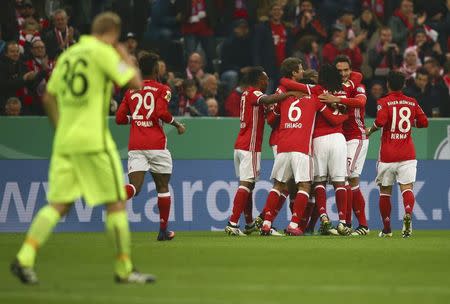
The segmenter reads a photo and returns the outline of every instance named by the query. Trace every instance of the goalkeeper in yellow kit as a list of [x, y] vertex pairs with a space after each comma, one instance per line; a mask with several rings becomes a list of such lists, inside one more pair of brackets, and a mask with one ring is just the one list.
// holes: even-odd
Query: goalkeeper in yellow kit
[[125, 202], [126, 196], [124, 188], [122, 165], [108, 126], [108, 116], [113, 82], [122, 87], [139, 88], [141, 84], [140, 72], [135, 68], [130, 57], [122, 46], [117, 44], [121, 29], [121, 19], [114, 13], [102, 13], [94, 19], [90, 36], [83, 36], [78, 43], [71, 47], [60, 56], [48, 84], [44, 104], [50, 119], [56, 128], [49, 171], [49, 180], [48, 205], [39, 210], [31, 225], [21, 248], [11, 266], [11, 271], [25, 284], [36, 284], [38, 280], [33, 268], [37, 251], [45, 242], [62, 216], [67, 214], [76, 199], [83, 196], [89, 206], [105, 204], [107, 212], [106, 229], [108, 235], [114, 243], [116, 261], [114, 271], [116, 281], [122, 283], [148, 283], [156, 280], [153, 276], [135, 271], [130, 256], [130, 234]]

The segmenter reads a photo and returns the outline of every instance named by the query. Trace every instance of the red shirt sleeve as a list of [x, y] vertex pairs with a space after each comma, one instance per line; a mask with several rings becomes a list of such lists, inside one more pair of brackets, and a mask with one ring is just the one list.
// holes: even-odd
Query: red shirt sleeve
[[115, 119], [116, 117], [116, 123], [120, 125], [123, 124], [129, 124], [131, 119], [130, 118], [128, 114], [129, 114], [129, 110], [128, 103], [129, 93], [127, 92], [122, 100], [118, 109], [116, 112]]
[[274, 104], [268, 111], [267, 114], [267, 123], [273, 128], [277, 127], [280, 121], [280, 109], [278, 104]]
[[156, 102], [158, 117], [160, 119], [164, 122], [169, 124], [173, 122], [174, 119], [172, 115], [169, 111], [168, 108], [168, 104], [167, 100], [165, 96], [160, 96], [156, 101]]
[[308, 94], [312, 94], [310, 92], [309, 86], [306, 85], [287, 78], [281, 78], [280, 80], [280, 84], [287, 88], [288, 90], [295, 91], [300, 91]]
[[354, 71], [352, 71], [349, 78], [355, 85], [356, 86], [358, 86], [362, 81], [363, 77], [362, 73]]
[[380, 128], [384, 126], [388, 121], [389, 114], [388, 111], [387, 104], [382, 100], [378, 100], [377, 105], [377, 114], [374, 124], [377, 128]]
[[428, 126], [428, 119], [426, 115], [420, 106], [417, 103], [416, 108], [415, 127], [420, 128], [427, 128]]

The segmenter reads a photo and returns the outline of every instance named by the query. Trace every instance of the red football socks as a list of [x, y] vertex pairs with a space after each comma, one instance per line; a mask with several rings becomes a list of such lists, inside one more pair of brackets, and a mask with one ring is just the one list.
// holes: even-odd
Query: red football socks
[[279, 202], [281, 198], [280, 192], [279, 191], [275, 189], [271, 189], [267, 198], [266, 203], [264, 209], [265, 210], [264, 219], [266, 221], [272, 222], [275, 218], [276, 214], [276, 209], [279, 204]]
[[352, 221], [352, 211], [353, 199], [352, 190], [350, 185], [347, 185], [346, 187], [345, 185], [347, 198], [346, 205], [347, 203], [346, 214], [346, 224], [347, 224], [351, 225]]
[[160, 215], [160, 229], [163, 230], [167, 229], [168, 221], [170, 210], [171, 200], [170, 193], [168, 192], [166, 193], [158, 193], [158, 195], [157, 204], [159, 209]]
[[305, 231], [309, 220], [312, 214], [315, 204], [314, 202], [308, 201], [307, 205], [306, 206], [305, 211], [300, 221], [300, 229], [303, 231]]
[[346, 214], [347, 210], [346, 206], [347, 200], [347, 192], [345, 188], [343, 187], [337, 187], [335, 190], [335, 196], [337, 207], [339, 219], [339, 221], [344, 222], [345, 222], [346, 218]]
[[319, 216], [327, 213], [326, 206], [326, 193], [325, 186], [321, 185], [317, 185], [315, 188], [315, 199], [319, 214]]
[[251, 192], [250, 191], [248, 198], [247, 203], [244, 209], [244, 215], [246, 223], [247, 224], [251, 224], [253, 221], [253, 217], [252, 213], [253, 207], [253, 197]]
[[380, 194], [379, 203], [379, 207], [382, 220], [384, 227], [383, 231], [388, 232], [392, 231], [391, 230], [390, 221], [391, 223], [390, 215], [391, 217], [391, 196], [386, 194]]
[[359, 186], [352, 188], [353, 200], [353, 210], [358, 220], [360, 226], [364, 226], [366, 227], [368, 226], [367, 219], [365, 213], [365, 200], [360, 190]]
[[233, 223], [238, 223], [239, 219], [239, 218], [245, 207], [248, 201], [248, 195], [249, 197], [251, 190], [244, 186], [239, 186], [239, 187], [235, 195], [233, 205], [232, 214], [229, 221]]
[[406, 213], [412, 214], [414, 206], [415, 201], [415, 197], [413, 192], [411, 189], [407, 189], [402, 192], [403, 201], [405, 212]]
[[125, 187], [126, 192], [127, 196], [127, 200], [129, 200], [130, 199], [136, 195], [136, 189], [134, 185], [132, 184], [126, 184]]
[[292, 216], [291, 221], [292, 222], [299, 224], [301, 219], [304, 215], [307, 203], [309, 198], [309, 194], [306, 192], [301, 190], [297, 192], [297, 193], [293, 208], [293, 212]]
[[277, 216], [279, 212], [282, 208], [286, 199], [289, 194], [287, 191], [282, 191], [280, 195], [278, 203], [275, 210], [276, 216]]

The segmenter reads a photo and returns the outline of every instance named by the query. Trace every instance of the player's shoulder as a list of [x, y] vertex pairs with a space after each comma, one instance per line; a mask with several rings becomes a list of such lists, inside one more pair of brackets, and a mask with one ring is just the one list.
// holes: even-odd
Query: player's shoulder
[[249, 93], [246, 93], [250, 96], [252, 96], [254, 98], [258, 98], [263, 95], [265, 94], [258, 88], [252, 87], [248, 87], [246, 91]]
[[277, 95], [278, 94], [285, 93], [287, 92], [287, 88], [285, 86], [281, 85], [279, 85], [276, 90]]

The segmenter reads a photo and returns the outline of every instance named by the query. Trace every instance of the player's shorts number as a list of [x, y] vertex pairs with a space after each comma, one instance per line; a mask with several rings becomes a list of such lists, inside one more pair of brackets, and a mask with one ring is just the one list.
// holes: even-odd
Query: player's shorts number
[[63, 62], [63, 64], [66, 70], [63, 76], [63, 79], [67, 85], [68, 88], [73, 96], [79, 97], [84, 95], [88, 88], [88, 81], [85, 75], [79, 68], [85, 69], [88, 65], [87, 61], [82, 58], [79, 58], [72, 64], [67, 60]]
[[[398, 122], [398, 129], [400, 132], [405, 133], [409, 132], [411, 128], [411, 124], [410, 120], [411, 112], [410, 108], [406, 107], [401, 107], [398, 112], [398, 117], [399, 115], [400, 119]], [[397, 123], [397, 108], [393, 106], [393, 112], [391, 128], [391, 132], [395, 132]], [[404, 126], [406, 122], [406, 127], [404, 127]]]
[[132, 116], [133, 120], [142, 120], [144, 115], [138, 114], [143, 104], [145, 110], [147, 110], [146, 119], [150, 119], [149, 118], [153, 112], [155, 107], [155, 100], [153, 94], [150, 92], [146, 92], [144, 96], [139, 93], [134, 93], [131, 97], [132, 100], [137, 99], [137, 104], [134, 112]]
[[300, 101], [301, 100], [295, 100], [291, 105], [288, 111], [288, 117], [291, 122], [297, 122], [301, 117], [302, 111], [301, 113], [301, 108], [296, 106]]

